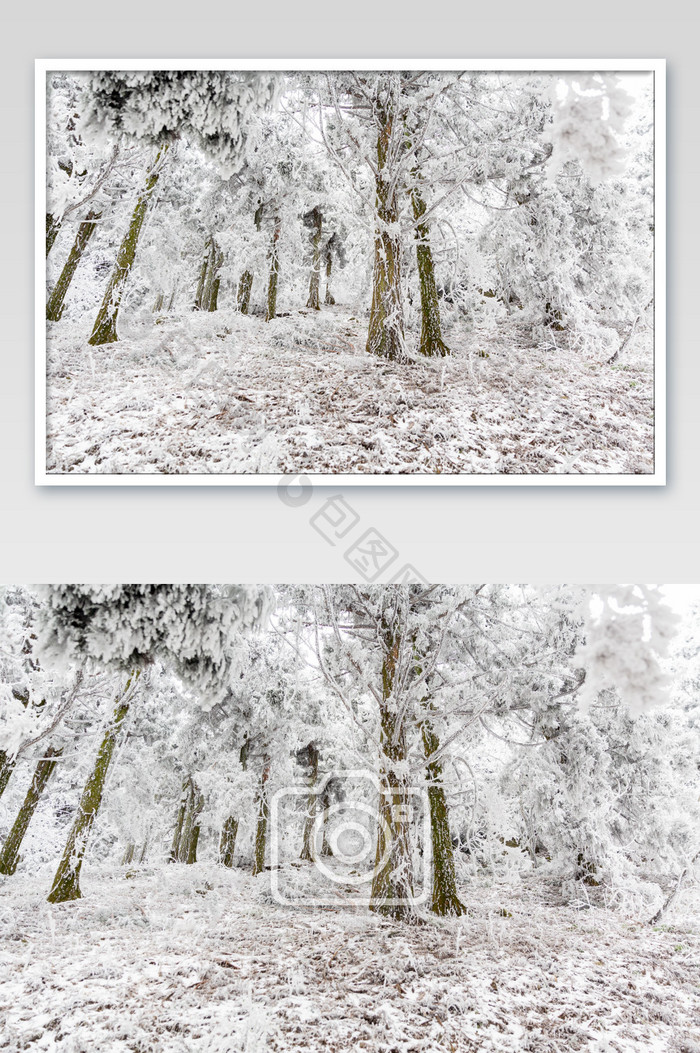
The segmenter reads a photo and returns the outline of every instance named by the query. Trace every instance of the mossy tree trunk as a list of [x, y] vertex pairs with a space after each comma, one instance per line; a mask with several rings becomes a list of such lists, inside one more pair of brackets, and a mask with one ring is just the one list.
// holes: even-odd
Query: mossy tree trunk
[[8, 783], [15, 766], [15, 762], [14, 759], [10, 759], [8, 755], [5, 751], [0, 750], [0, 795], [1, 797]]
[[122, 865], [125, 866], [130, 865], [133, 861], [136, 848], [135, 842], [129, 842], [126, 847], [122, 857]]
[[170, 852], [169, 861], [191, 864], [196, 862], [196, 853], [200, 829], [199, 818], [204, 805], [204, 799], [192, 777], [188, 776], [183, 783], [174, 836]]
[[430, 357], [447, 355], [450, 351], [442, 339], [439, 303], [432, 252], [430, 244], [430, 230], [427, 222], [421, 222], [421, 217], [426, 213], [426, 204], [422, 197], [418, 186], [414, 185], [411, 194], [413, 213], [416, 224], [416, 248], [421, 307], [421, 332], [419, 350], [421, 354]]
[[366, 351], [391, 360], [402, 361], [406, 359], [405, 346], [403, 302], [401, 284], [401, 244], [399, 234], [399, 202], [394, 169], [396, 164], [392, 106], [379, 104], [377, 109], [380, 125], [377, 142], [376, 193], [376, 210], [372, 300]]
[[37, 764], [32, 781], [22, 806], [0, 852], [0, 874], [13, 875], [18, 863], [21, 845], [30, 823], [61, 754], [63, 750], [49, 747], [45, 755]]
[[93, 770], [86, 783], [71, 830], [48, 897], [49, 902], [58, 903], [82, 897], [79, 883], [80, 873], [90, 833], [101, 803], [106, 779], [120, 730], [129, 712], [132, 690], [141, 672], [137, 670], [131, 674], [121, 695], [117, 700], [112, 718], [101, 743]]
[[449, 824], [449, 812], [442, 779], [442, 765], [435, 757], [439, 748], [439, 739], [430, 722], [425, 719], [421, 728], [427, 769], [432, 853], [432, 880], [431, 911], [440, 916], [461, 915], [466, 913], [466, 909], [460, 900], [457, 889], [454, 856]]
[[50, 213], [46, 213], [46, 256], [48, 256], [60, 230], [62, 222]]
[[309, 788], [300, 858], [305, 861], [313, 861], [316, 857], [316, 847], [313, 836], [314, 825], [316, 821], [316, 812], [318, 801], [317, 785], [318, 779], [319, 753], [314, 743], [309, 743], [307, 750], [309, 773], [308, 777]]
[[[239, 827], [239, 819], [234, 816], [229, 816], [224, 822], [220, 839], [219, 852], [219, 858], [221, 863], [229, 868], [233, 868], [236, 840]], [[248, 740], [246, 740], [241, 747], [239, 757], [243, 771], [247, 771], [247, 761], [249, 746]]]
[[399, 715], [394, 689], [401, 638], [385, 622], [384, 631], [385, 656], [382, 667], [382, 687], [380, 713], [381, 733], [380, 779], [382, 783], [378, 808], [378, 829], [374, 875], [372, 884], [370, 910], [397, 920], [415, 921], [416, 915], [413, 906], [413, 882], [410, 846], [410, 802], [405, 777], [397, 773], [407, 759], [405, 726]]
[[238, 308], [241, 313], [247, 315], [249, 312], [250, 301], [254, 275], [251, 271], [247, 270], [241, 276], [239, 280], [237, 295]]
[[130, 221], [129, 227], [119, 249], [114, 267], [88, 343], [95, 346], [118, 341], [117, 326], [118, 313], [125, 286], [135, 259], [138, 241], [162, 168], [162, 164], [169, 146], [165, 143], [160, 149], [146, 176], [145, 184], [139, 196]]
[[324, 250], [325, 258], [325, 269], [326, 285], [324, 301], [325, 305], [335, 305], [336, 302], [331, 291], [331, 281], [333, 257], [333, 238], [337, 235], [333, 235], [328, 241]]
[[268, 284], [266, 322], [274, 319], [276, 315], [276, 310], [279, 276], [279, 253], [278, 248], [281, 231], [281, 222], [279, 218], [275, 218], [273, 234], [273, 239], [270, 260], [270, 268]]
[[220, 283], [218, 272], [223, 262], [223, 254], [218, 247], [214, 238], [210, 236], [206, 243], [205, 254], [195, 300], [195, 309], [209, 312], [217, 310], [218, 294]]
[[219, 859], [222, 864], [228, 868], [232, 868], [234, 864], [234, 855], [239, 823], [238, 819], [231, 816], [225, 820], [222, 830], [219, 848]]
[[97, 226], [97, 222], [101, 217], [101, 212], [90, 211], [85, 219], [80, 225], [74, 242], [66, 262], [47, 302], [46, 316], [48, 321], [57, 321], [61, 318], [64, 307], [64, 300], [82, 256]]
[[[243, 314], [248, 314], [249, 310], [250, 300], [254, 277], [253, 271], [247, 270], [240, 276], [237, 294], [238, 309]], [[260, 204], [257, 209], [254, 216], [254, 221], [256, 229], [259, 233], [261, 226], [264, 206]]]
[[323, 217], [320, 209], [316, 207], [305, 216], [305, 220], [312, 229], [311, 241], [312, 247], [312, 266], [309, 285], [309, 294], [306, 306], [311, 309], [320, 310], [320, 287], [322, 230], [323, 226]]
[[270, 773], [270, 758], [264, 757], [260, 785], [257, 796], [257, 817], [255, 841], [253, 871], [254, 876], [261, 873], [265, 867], [268, 828], [269, 808], [267, 785]]
[[320, 852], [321, 856], [332, 856], [333, 852], [328, 837], [328, 818], [331, 802], [329, 785], [327, 784], [320, 796], [320, 802], [322, 813], [322, 821], [321, 825], [322, 837]]

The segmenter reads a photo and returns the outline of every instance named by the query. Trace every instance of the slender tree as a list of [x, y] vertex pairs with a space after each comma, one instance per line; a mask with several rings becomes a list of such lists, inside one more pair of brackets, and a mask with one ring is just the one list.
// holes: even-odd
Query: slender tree
[[79, 898], [82, 894], [79, 883], [80, 874], [89, 836], [102, 801], [106, 778], [120, 731], [129, 712], [140, 671], [136, 669], [129, 677], [123, 691], [117, 699], [110, 724], [107, 728], [97, 755], [94, 767], [86, 783], [68, 839], [48, 897], [49, 902], [58, 903]]
[[[335, 305], [336, 302], [331, 290], [331, 280], [334, 254], [340, 253], [340, 240], [336, 231], [327, 240], [323, 252], [325, 267], [325, 272], [326, 284], [324, 302], [327, 305]], [[341, 265], [343, 261], [341, 257]]]
[[374, 103], [377, 125], [375, 176], [376, 201], [375, 206], [374, 261], [370, 317], [366, 348], [368, 352], [391, 360], [402, 361], [406, 358], [405, 345], [403, 299], [401, 284], [401, 263], [402, 249], [399, 231], [400, 201], [400, 188], [397, 184], [398, 155], [404, 148], [404, 137], [401, 130], [396, 129], [402, 118], [396, 111], [400, 74], [389, 74], [386, 83], [378, 79]]
[[370, 910], [400, 920], [413, 920], [415, 916], [413, 906], [413, 880], [410, 847], [410, 801], [408, 796], [405, 775], [399, 774], [405, 767], [407, 759], [407, 744], [406, 727], [400, 716], [397, 672], [402, 646], [402, 639], [399, 626], [390, 611], [382, 617], [382, 641], [384, 652], [381, 674], [380, 716], [381, 738], [380, 773], [381, 786], [378, 808], [378, 825], [375, 867], [371, 891]]
[[218, 295], [220, 280], [218, 276], [224, 257], [212, 235], [207, 240], [204, 257], [195, 299], [195, 309], [209, 312], [216, 311], [218, 304]]
[[196, 862], [196, 855], [200, 829], [199, 819], [204, 805], [204, 798], [190, 774], [183, 783], [175, 830], [169, 858], [169, 862], [180, 862], [191, 864]]
[[63, 751], [59, 748], [48, 747], [44, 756], [38, 762], [29, 788], [21, 808], [0, 852], [0, 874], [13, 875], [18, 864], [21, 845], [30, 823], [57, 763]]
[[46, 316], [48, 321], [59, 321], [63, 313], [65, 297], [67, 293], [81, 259], [102, 215], [101, 211], [90, 211], [79, 227], [76, 237], [66, 262], [47, 302]]
[[[233, 868], [236, 841], [239, 827], [239, 820], [236, 816], [230, 815], [225, 819], [222, 829], [219, 850], [220, 862], [229, 868]], [[243, 771], [247, 771], [247, 761], [249, 745], [248, 739], [246, 739], [240, 749], [239, 759]]]
[[276, 309], [278, 288], [279, 272], [279, 249], [278, 245], [281, 234], [281, 221], [279, 217], [274, 218], [273, 237], [270, 258], [270, 266], [268, 286], [267, 301], [266, 322], [274, 319], [276, 315]]
[[[246, 269], [242, 274], [239, 280], [237, 296], [238, 308], [242, 314], [248, 314], [249, 310], [250, 300], [254, 277], [253, 273], [250, 269]], [[261, 202], [257, 208], [254, 215], [254, 222], [256, 231], [260, 232], [263, 216], [264, 206]]]
[[138, 241], [148, 209], [160, 176], [169, 144], [165, 143], [160, 147], [154, 161], [147, 172], [146, 179], [131, 217], [129, 227], [120, 246], [112, 273], [88, 343], [97, 346], [118, 341], [117, 326], [117, 317], [123, 294], [129, 275], [135, 260]]
[[264, 870], [267, 844], [269, 812], [268, 789], [267, 785], [270, 774], [270, 758], [266, 755], [263, 759], [263, 764], [258, 792], [256, 800], [257, 816], [254, 851], [253, 875], [257, 875]]
[[309, 794], [307, 800], [305, 819], [303, 833], [302, 847], [300, 858], [306, 861], [313, 861], [315, 857], [315, 846], [313, 836], [314, 827], [316, 820], [316, 813], [318, 802], [318, 792], [317, 787], [318, 779], [319, 753], [315, 743], [309, 743], [303, 752], [308, 765]]
[[306, 306], [311, 309], [320, 310], [320, 284], [321, 262], [321, 247], [323, 227], [323, 216], [320, 208], [316, 207], [304, 216], [304, 224], [311, 228], [312, 261], [309, 288], [309, 294]]

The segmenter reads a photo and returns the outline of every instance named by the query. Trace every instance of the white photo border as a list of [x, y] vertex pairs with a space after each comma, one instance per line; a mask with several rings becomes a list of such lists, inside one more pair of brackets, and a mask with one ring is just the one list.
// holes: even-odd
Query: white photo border
[[35, 486], [277, 486], [280, 474], [171, 474], [157, 473], [66, 475], [49, 474], [46, 470], [47, 398], [46, 357], [45, 275], [46, 75], [55, 71], [124, 70], [247, 70], [274, 71], [301, 70], [370, 70], [561, 71], [608, 71], [653, 73], [654, 84], [654, 471], [643, 475], [623, 474], [437, 474], [385, 475], [305, 473], [304, 477], [317, 486], [648, 486], [666, 485], [666, 59], [467, 59], [463, 58], [307, 59], [291, 58], [283, 59], [119, 59], [35, 59]]

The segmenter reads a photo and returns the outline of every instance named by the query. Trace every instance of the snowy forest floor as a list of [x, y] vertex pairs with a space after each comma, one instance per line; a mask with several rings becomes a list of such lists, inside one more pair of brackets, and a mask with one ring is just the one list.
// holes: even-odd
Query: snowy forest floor
[[84, 899], [52, 908], [44, 899], [51, 874], [12, 877], [0, 885], [0, 1049], [99, 1053], [175, 1053], [296, 1050], [381, 1053], [503, 1051], [620, 1053], [700, 1050], [700, 917], [685, 891], [658, 927], [594, 906], [582, 911], [566, 905], [542, 883], [471, 885], [464, 890], [469, 916], [408, 927], [380, 919], [341, 901], [337, 908], [279, 907], [270, 900], [269, 878], [202, 864], [123, 869], [89, 868], [83, 878]]
[[565, 347], [564, 334], [551, 334], [558, 347], [533, 348], [515, 322], [486, 333], [446, 326], [446, 338], [453, 352], [448, 358], [396, 364], [365, 353], [366, 324], [340, 305], [320, 312], [300, 311], [267, 322], [230, 311], [165, 318], [157, 325], [149, 313], [122, 325], [120, 342], [92, 349], [70, 321], [49, 327], [48, 343], [47, 471], [51, 474], [247, 474], [251, 473], [398, 474], [642, 474], [654, 471], [653, 357], [646, 337], [634, 338], [615, 367], [605, 364], [611, 351], [592, 356]]

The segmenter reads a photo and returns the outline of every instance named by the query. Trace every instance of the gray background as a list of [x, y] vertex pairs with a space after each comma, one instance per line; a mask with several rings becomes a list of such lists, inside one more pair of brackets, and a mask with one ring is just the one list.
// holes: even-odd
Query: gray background
[[352, 488], [345, 491], [364, 528], [375, 527], [401, 552], [394, 566], [410, 561], [429, 580], [636, 581], [700, 581], [699, 387], [698, 306], [700, 299], [698, 230], [700, 113], [698, 86], [698, 17], [687, 3], [525, 3], [506, 0], [486, 4], [400, 3], [305, 4], [155, 3], [92, 2], [33, 4], [24, 15], [5, 15], [0, 68], [2, 117], [0, 262], [2, 294], [0, 380], [0, 580], [7, 581], [314, 581], [351, 580], [355, 576], [342, 557], [343, 544], [331, 546], [312, 530], [308, 518], [332, 492], [317, 490], [303, 507], [284, 506], [274, 488], [144, 487], [36, 488], [33, 483], [33, 65], [34, 57], [500, 57], [657, 57], [668, 59], [669, 140], [668, 145], [668, 485], [664, 488], [424, 488]]

